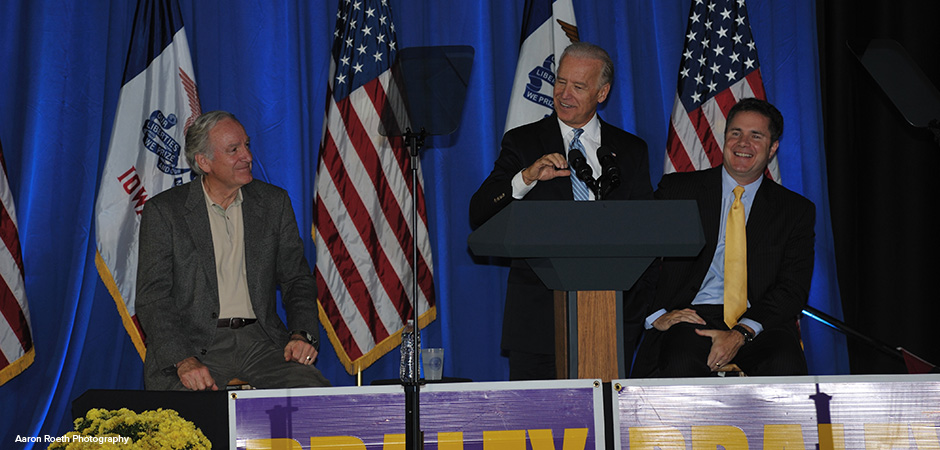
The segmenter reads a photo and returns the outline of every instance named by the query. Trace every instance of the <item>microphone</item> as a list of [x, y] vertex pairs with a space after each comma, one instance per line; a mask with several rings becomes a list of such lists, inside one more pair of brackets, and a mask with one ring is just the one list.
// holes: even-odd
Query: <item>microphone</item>
[[616, 156], [610, 149], [603, 147], [597, 149], [597, 154], [601, 167], [601, 180], [606, 180], [606, 182], [602, 182], [605, 190], [605, 194], [617, 187], [621, 184], [621, 177], [619, 165], [618, 166]]
[[586, 158], [580, 150], [572, 149], [568, 153], [568, 157], [569, 165], [576, 176], [586, 184], [589, 188], [594, 189], [595, 181], [591, 167], [587, 163]]

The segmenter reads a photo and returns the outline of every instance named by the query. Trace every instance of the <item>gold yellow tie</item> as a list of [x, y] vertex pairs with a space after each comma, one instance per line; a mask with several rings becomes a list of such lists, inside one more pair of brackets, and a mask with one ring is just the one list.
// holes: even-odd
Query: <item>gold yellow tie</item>
[[735, 197], [728, 215], [725, 234], [724, 275], [724, 320], [729, 328], [733, 327], [746, 310], [747, 292], [746, 232], [746, 222], [744, 208], [741, 198], [744, 191], [744, 187], [738, 186], [733, 189]]

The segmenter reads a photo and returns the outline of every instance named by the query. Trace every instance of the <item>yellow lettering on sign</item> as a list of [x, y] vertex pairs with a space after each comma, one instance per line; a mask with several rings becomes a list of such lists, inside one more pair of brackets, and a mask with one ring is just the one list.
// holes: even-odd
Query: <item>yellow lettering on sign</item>
[[[405, 434], [401, 433], [402, 434], [386, 434], [384, 437], [383, 450], [405, 450]], [[365, 448], [361, 449], [365, 450]]]
[[749, 450], [746, 434], [738, 427], [721, 425], [723, 426], [691, 426], [692, 450], [715, 450], [719, 444], [726, 450]]
[[906, 448], [910, 447], [907, 425], [898, 423], [883, 423], [879, 424], [865, 424], [865, 448], [875, 450], [892, 449], [896, 447]]
[[764, 443], [763, 450], [805, 450], [804, 442], [801, 425], [797, 424], [770, 424], [764, 426]]
[[293, 439], [287, 438], [274, 438], [272, 439], [250, 439], [246, 441], [246, 450], [302, 450], [300, 443]]
[[538, 429], [534, 430], [528, 430], [528, 435], [532, 446], [532, 450], [554, 450], [554, 443], [552, 439], [552, 431], [549, 429]]
[[817, 426], [818, 432], [819, 450], [845, 450], [844, 425], [840, 424], [818, 424]]
[[936, 426], [929, 423], [912, 423], [910, 426], [918, 450], [940, 450], [940, 441], [938, 438]]
[[[866, 449], [871, 449], [916, 448], [920, 450], [933, 450], [940, 449], [940, 445], [935, 428], [929, 424], [913, 423], [909, 425], [904, 423], [889, 423], [885, 424], [865, 424], [865, 443]], [[911, 437], [915, 440], [912, 444]]]
[[359, 438], [352, 436], [326, 436], [322, 437], [310, 437], [310, 450], [366, 450], [365, 443]]
[[653, 450], [658, 447], [661, 450], [686, 450], [686, 443], [684, 437], [678, 429], [673, 427], [629, 427], [629, 448], [632, 450]]
[[[575, 428], [564, 430], [563, 450], [585, 450], [588, 428]], [[532, 446], [532, 450], [555, 450], [553, 441], [552, 430], [548, 429], [539, 429], [537, 430], [528, 430], [529, 439]]]
[[563, 450], [585, 450], [588, 433], [588, 428], [579, 428], [567, 429], [566, 427], [563, 444]]
[[463, 436], [463, 432], [438, 432], [438, 450], [463, 450], [464, 446]]
[[526, 450], [526, 434], [525, 430], [506, 430], [502, 431], [483, 431], [483, 446], [484, 450]]

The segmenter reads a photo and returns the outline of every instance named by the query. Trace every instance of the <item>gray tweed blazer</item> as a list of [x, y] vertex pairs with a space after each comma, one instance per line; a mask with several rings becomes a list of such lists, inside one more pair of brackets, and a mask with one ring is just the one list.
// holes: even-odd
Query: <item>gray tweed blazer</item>
[[[220, 307], [213, 246], [207, 210], [199, 177], [191, 182], [168, 190], [148, 200], [142, 214], [139, 236], [139, 255], [136, 297], [136, 312], [146, 337], [145, 380], [166, 376], [164, 371], [187, 357], [205, 355], [216, 331]], [[249, 294], [254, 312], [264, 330], [273, 341], [283, 347], [289, 340], [289, 330], [303, 330], [317, 336], [319, 327], [315, 279], [305, 258], [302, 243], [289, 197], [284, 189], [256, 180], [242, 187], [246, 264]], [[288, 326], [281, 321], [276, 308], [276, 291], [280, 287]]]

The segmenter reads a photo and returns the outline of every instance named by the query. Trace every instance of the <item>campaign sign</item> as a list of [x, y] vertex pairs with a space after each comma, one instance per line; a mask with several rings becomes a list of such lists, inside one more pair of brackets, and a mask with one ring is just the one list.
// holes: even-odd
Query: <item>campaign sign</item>
[[613, 387], [615, 449], [620, 450], [753, 449], [776, 450], [913, 449], [940, 449], [940, 375], [882, 375], [878, 376], [827, 376], [706, 379], [614, 380]]
[[[605, 436], [602, 386], [600, 380], [558, 380], [544, 381], [478, 383], [441, 383], [422, 386], [420, 392], [420, 427], [424, 435], [424, 449], [429, 450], [604, 450]], [[232, 391], [229, 401], [230, 449], [335, 450], [405, 450], [405, 393], [400, 385], [383, 386]]]

